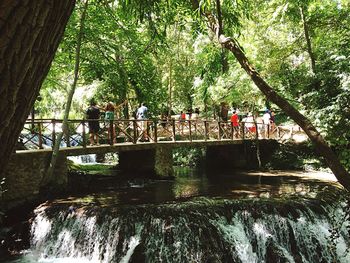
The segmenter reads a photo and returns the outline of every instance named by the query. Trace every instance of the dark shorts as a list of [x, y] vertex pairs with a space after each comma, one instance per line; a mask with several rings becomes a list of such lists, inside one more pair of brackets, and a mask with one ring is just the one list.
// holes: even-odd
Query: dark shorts
[[98, 133], [100, 129], [99, 122], [97, 121], [89, 121], [88, 124], [89, 129], [89, 133]]
[[239, 127], [240, 129], [239, 125], [233, 125], [233, 130], [235, 131], [239, 131]]

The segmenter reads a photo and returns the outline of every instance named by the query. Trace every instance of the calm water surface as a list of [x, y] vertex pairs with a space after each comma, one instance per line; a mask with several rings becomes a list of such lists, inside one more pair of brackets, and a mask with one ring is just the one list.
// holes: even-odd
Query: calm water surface
[[340, 187], [335, 178], [332, 174], [324, 172], [282, 171], [259, 172], [255, 171], [247, 172], [243, 171], [232, 174], [227, 173], [210, 175], [206, 174], [202, 171], [187, 168], [177, 167], [175, 170], [175, 180], [164, 180], [134, 179], [126, 181], [121, 181], [112, 176], [102, 176], [93, 183], [93, 189], [87, 194], [74, 194], [67, 197], [54, 200], [52, 203], [57, 203], [86, 204], [107, 206], [112, 205], [153, 204], [157, 204], [175, 201], [185, 201], [195, 197], [205, 196], [211, 198], [225, 198], [229, 199], [244, 198], [282, 198], [290, 196], [296, 196], [315, 197], [319, 191], [323, 191], [324, 187]]

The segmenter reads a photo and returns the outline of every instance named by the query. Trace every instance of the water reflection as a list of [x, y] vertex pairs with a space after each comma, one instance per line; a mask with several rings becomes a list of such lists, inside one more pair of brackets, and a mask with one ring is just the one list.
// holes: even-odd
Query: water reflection
[[236, 172], [229, 174], [207, 174], [203, 171], [180, 167], [175, 169], [176, 180], [161, 180], [137, 179], [122, 181], [116, 176], [105, 177], [97, 180], [89, 194], [78, 194], [70, 196], [66, 198], [54, 200], [54, 203], [106, 206], [111, 206], [129, 204], [135, 204], [162, 203], [176, 201], [187, 200], [194, 197], [203, 196], [215, 198], [226, 198], [230, 199], [243, 198], [281, 198], [295, 196], [309, 197], [314, 198], [326, 187], [334, 187], [339, 188], [340, 186], [335, 180], [334, 176], [328, 173], [316, 172], [281, 171], [267, 172]]

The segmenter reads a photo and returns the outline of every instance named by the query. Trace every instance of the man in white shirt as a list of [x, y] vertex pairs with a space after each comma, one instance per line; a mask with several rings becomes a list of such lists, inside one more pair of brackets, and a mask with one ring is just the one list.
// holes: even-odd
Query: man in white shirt
[[136, 118], [139, 120], [143, 120], [139, 122], [139, 127], [141, 134], [142, 132], [141, 141], [148, 141], [147, 126], [147, 117], [148, 109], [145, 104], [146, 103], [141, 103], [141, 105], [138, 109], [136, 114]]
[[270, 125], [270, 121], [271, 117], [269, 110], [267, 108], [264, 113], [262, 119], [263, 117], [263, 123], [265, 134], [265, 138], [268, 138], [268, 133]]

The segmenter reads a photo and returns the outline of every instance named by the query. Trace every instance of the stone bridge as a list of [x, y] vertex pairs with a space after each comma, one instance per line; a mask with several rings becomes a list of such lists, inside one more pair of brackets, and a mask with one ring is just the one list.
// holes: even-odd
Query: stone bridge
[[[118, 153], [119, 159], [118, 167], [121, 172], [134, 175], [148, 173], [154, 174], [160, 178], [172, 176], [173, 172], [173, 160], [172, 149], [179, 147], [200, 147], [204, 148], [206, 152], [205, 163], [208, 168], [213, 169], [240, 169], [257, 167], [256, 150], [256, 141], [248, 140], [228, 140], [226, 141], [197, 141], [191, 142], [185, 141], [135, 144], [131, 143], [124, 143], [112, 145], [102, 145], [98, 146], [61, 148], [56, 166], [52, 183], [55, 189], [63, 191], [66, 189], [69, 179], [67, 160], [67, 156], [74, 156], [90, 154]], [[5, 189], [7, 190], [3, 195], [3, 200], [6, 206], [10, 207], [26, 202], [39, 196], [41, 189], [47, 187], [42, 182], [51, 159], [52, 149], [43, 149], [41, 150], [24, 150], [18, 151], [12, 155], [5, 176]], [[263, 163], [267, 160], [277, 145], [277, 140], [264, 140], [259, 140], [260, 149]]]
[[[180, 147], [201, 147], [206, 149], [206, 167], [213, 169], [253, 168], [257, 164], [256, 151], [256, 144], [259, 143], [261, 155], [265, 159], [270, 156], [277, 144], [277, 139], [281, 139], [282, 132], [276, 127], [274, 131], [268, 126], [260, 126], [256, 123], [249, 126], [245, 123], [241, 123], [239, 127], [233, 127], [230, 122], [210, 121], [189, 121], [181, 122], [172, 120], [164, 122], [147, 121], [147, 125], [139, 125], [139, 121], [133, 120], [122, 120], [110, 122], [108, 126], [109, 132], [103, 127], [105, 123], [101, 122], [102, 129], [100, 135], [101, 145], [88, 146], [87, 141], [88, 134], [85, 132], [86, 120], [71, 121], [75, 128], [65, 132], [65, 144], [60, 149], [52, 183], [56, 189], [64, 190], [68, 183], [68, 177], [67, 156], [76, 156], [90, 154], [118, 153], [119, 159], [119, 169], [123, 172], [133, 174], [152, 172], [161, 178], [171, 176], [173, 171], [172, 149]], [[46, 187], [43, 180], [51, 159], [53, 147], [60, 122], [56, 120], [36, 121], [34, 127], [32, 121], [27, 123], [20, 138], [22, 145], [33, 145], [32, 149], [18, 150], [12, 154], [5, 176], [5, 192], [2, 198], [9, 207], [18, 203], [22, 203], [39, 195], [41, 189]], [[145, 132], [148, 136], [150, 142], [139, 142]], [[51, 145], [44, 144], [51, 139]]]

